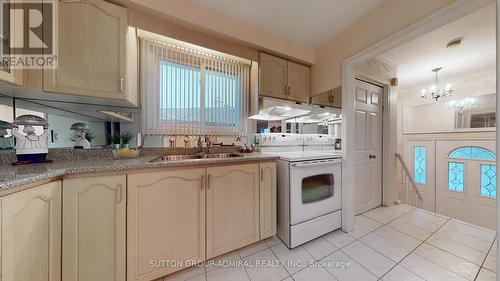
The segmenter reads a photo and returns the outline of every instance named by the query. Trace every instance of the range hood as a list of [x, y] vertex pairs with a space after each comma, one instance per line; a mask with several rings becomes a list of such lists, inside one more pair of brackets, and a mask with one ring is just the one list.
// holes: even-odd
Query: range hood
[[278, 99], [266, 97], [258, 97], [258, 101], [251, 104], [250, 115], [249, 119], [272, 121], [289, 119], [292, 118], [308, 114], [312, 111], [312, 106], [306, 103], [297, 102]]
[[311, 112], [305, 115], [300, 116], [292, 118], [286, 120], [287, 123], [316, 123], [329, 122], [335, 120], [341, 120], [341, 111], [339, 108], [327, 107], [315, 105], [312, 108]]

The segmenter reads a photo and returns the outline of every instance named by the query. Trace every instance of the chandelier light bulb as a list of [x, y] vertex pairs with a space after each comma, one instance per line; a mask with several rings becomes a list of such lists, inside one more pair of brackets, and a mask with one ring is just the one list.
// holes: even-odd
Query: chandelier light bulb
[[444, 89], [439, 82], [438, 76], [438, 72], [443, 69], [441, 68], [443, 67], [439, 67], [432, 69], [433, 74], [434, 72], [435, 78], [434, 83], [429, 87], [429, 91], [422, 90], [421, 99], [426, 100], [433, 99], [437, 101], [442, 97], [447, 97], [452, 95], [453, 91], [451, 87], [451, 84], [445, 84], [445, 85]]

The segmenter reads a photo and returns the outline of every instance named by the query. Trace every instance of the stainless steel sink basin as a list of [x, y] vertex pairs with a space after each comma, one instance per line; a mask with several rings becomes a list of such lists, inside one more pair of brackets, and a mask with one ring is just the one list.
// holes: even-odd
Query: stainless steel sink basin
[[204, 154], [204, 158], [232, 158], [243, 157], [243, 155], [235, 153], [210, 153], [208, 154]]
[[152, 160], [149, 162], [159, 162], [180, 161], [184, 160], [203, 159], [221, 159], [232, 158], [243, 157], [243, 155], [235, 153], [200, 153], [198, 154], [176, 155], [164, 155], [158, 158]]
[[188, 155], [190, 154], [186, 155], [164, 155], [158, 158], [151, 160], [151, 162], [162, 162], [173, 161], [188, 160], [204, 158], [203, 155], [198, 154], [192, 155]]

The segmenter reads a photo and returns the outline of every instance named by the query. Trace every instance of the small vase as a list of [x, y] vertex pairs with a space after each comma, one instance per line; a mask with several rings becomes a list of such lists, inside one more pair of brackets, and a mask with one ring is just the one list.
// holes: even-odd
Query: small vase
[[115, 149], [120, 149], [120, 144], [112, 144], [112, 147]]
[[122, 144], [122, 148], [129, 148], [129, 144]]

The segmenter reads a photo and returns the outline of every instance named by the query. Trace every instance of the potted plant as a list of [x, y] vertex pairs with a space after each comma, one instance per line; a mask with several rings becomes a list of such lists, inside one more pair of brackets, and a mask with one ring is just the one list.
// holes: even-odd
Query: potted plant
[[133, 133], [132, 135], [131, 131], [128, 131], [121, 135], [121, 139], [122, 147], [127, 148], [128, 148], [133, 137]]
[[115, 149], [119, 149], [120, 147], [121, 138], [120, 134], [115, 133], [111, 135], [110, 136], [112, 144], [112, 147]]

